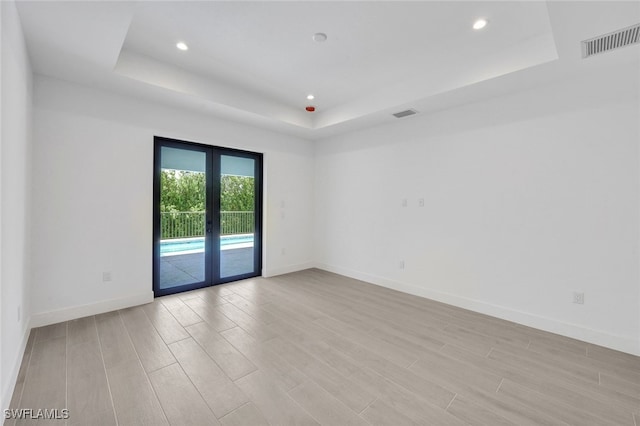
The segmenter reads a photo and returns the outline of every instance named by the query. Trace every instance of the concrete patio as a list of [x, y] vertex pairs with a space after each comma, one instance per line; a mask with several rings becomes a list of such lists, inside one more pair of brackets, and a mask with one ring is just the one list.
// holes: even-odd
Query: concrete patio
[[[164, 289], [187, 284], [204, 281], [204, 252], [179, 255], [161, 256], [160, 271], [160, 287]], [[229, 277], [252, 272], [254, 267], [254, 260], [253, 262], [254, 251], [253, 247], [238, 248], [221, 250], [221, 257], [220, 261], [221, 277]]]

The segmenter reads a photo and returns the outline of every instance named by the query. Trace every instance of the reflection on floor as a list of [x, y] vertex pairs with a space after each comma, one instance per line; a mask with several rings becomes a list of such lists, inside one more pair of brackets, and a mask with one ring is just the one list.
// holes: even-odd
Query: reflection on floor
[[[165, 256], [161, 257], [160, 272], [160, 288], [167, 288], [196, 282], [200, 282], [204, 280], [204, 253], [193, 253], [181, 255]], [[221, 250], [220, 268], [221, 270], [221, 277], [228, 277], [252, 272], [254, 268], [254, 254], [253, 247], [247, 247], [243, 248]]]

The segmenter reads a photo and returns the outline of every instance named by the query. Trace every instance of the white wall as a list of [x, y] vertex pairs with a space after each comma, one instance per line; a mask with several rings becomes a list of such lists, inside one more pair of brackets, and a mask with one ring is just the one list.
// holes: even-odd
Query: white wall
[[[637, 65], [587, 75], [518, 94], [437, 113], [428, 113], [356, 133], [319, 141], [316, 150], [316, 211], [315, 258], [321, 268], [525, 324], [640, 355], [639, 216], [639, 71]], [[585, 305], [572, 304], [573, 291], [585, 292]], [[405, 260], [405, 270], [399, 268], [399, 260]], [[406, 197], [409, 206], [401, 207]], [[426, 206], [419, 207], [421, 197]]]
[[[0, 5], [1, 23], [1, 104], [0, 113], [1, 133], [0, 156], [0, 304], [0, 376], [1, 408], [8, 407], [26, 342], [30, 307], [29, 240], [31, 165], [32, 74], [18, 15], [13, 1], [1, 1]], [[18, 308], [21, 312], [18, 318]]]
[[[34, 326], [148, 301], [152, 298], [152, 208], [153, 136], [157, 135], [227, 147], [245, 149], [264, 153], [265, 186], [264, 274], [269, 275], [307, 268], [312, 260], [313, 149], [311, 142], [158, 105], [44, 77], [37, 76], [35, 83], [34, 182], [33, 254], [33, 298]], [[102, 280], [102, 271], [111, 271], [113, 280], [104, 284]], [[283, 200], [287, 215], [281, 218]], [[286, 255], [281, 255], [281, 248], [286, 248]]]

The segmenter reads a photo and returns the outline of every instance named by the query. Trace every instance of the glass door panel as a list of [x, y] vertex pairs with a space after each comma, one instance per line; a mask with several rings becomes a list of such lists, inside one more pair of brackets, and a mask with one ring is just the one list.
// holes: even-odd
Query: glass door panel
[[220, 275], [222, 279], [254, 273], [256, 269], [255, 260], [256, 206], [256, 161], [252, 158], [230, 155], [221, 155], [220, 164], [220, 216], [219, 243]]
[[207, 164], [207, 151], [161, 146], [159, 153], [160, 157], [159, 214], [159, 264], [157, 281], [160, 291], [177, 287], [192, 286], [206, 281], [207, 259], [206, 246]]

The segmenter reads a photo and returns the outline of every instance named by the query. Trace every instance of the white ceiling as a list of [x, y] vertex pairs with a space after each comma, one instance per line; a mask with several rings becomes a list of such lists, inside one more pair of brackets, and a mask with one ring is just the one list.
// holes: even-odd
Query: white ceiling
[[[423, 113], [513, 91], [598, 68], [640, 63], [639, 45], [584, 60], [580, 56], [580, 41], [640, 22], [640, 2], [580, 2], [388, 1], [350, 2], [344, 1], [254, 2], [248, 1], [102, 2], [19, 1], [18, 7], [34, 69], [38, 73], [136, 96], [313, 139], [395, 120], [390, 114], [411, 107]], [[478, 17], [488, 18], [490, 25], [478, 32], [471, 27]], [[315, 32], [327, 33], [327, 42], [317, 43], [311, 39]], [[189, 51], [179, 51], [175, 46], [179, 40], [188, 43]], [[318, 108], [313, 114], [304, 110], [308, 104]], [[310, 92], [317, 97], [311, 102], [305, 98]]]

